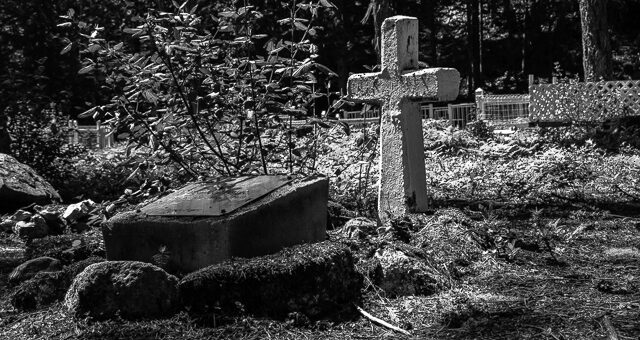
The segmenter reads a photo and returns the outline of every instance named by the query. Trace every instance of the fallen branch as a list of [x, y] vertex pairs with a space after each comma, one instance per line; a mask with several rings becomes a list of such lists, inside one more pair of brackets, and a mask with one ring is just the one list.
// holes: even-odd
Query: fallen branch
[[608, 340], [617, 340], [619, 339], [616, 331], [607, 315], [606, 314], [603, 318], [603, 323], [608, 333]]
[[403, 334], [408, 336], [412, 335], [407, 331], [403, 329], [390, 324], [380, 319], [373, 316], [358, 306], [355, 306], [357, 309], [364, 317], [377, 324], [392, 330]]

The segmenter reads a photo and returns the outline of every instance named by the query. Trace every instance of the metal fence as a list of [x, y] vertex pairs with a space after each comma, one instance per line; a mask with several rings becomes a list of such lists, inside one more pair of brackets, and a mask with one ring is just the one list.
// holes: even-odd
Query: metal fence
[[476, 96], [477, 118], [486, 122], [492, 125], [522, 123], [528, 123], [530, 114], [529, 111], [530, 95], [526, 94], [506, 95], [491, 95], [485, 94], [481, 88], [475, 91]]
[[112, 147], [115, 145], [115, 140], [113, 135], [109, 126], [103, 125], [98, 121], [95, 126], [87, 125], [78, 125], [77, 120], [69, 120], [68, 126], [69, 130], [68, 143], [73, 145], [78, 144], [82, 144], [89, 148], [93, 148], [102, 149]]

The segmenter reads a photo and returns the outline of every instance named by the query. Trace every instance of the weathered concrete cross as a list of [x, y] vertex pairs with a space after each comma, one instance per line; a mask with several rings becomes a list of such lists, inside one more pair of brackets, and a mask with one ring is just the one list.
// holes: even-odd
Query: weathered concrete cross
[[380, 131], [380, 179], [378, 191], [378, 205], [379, 217], [383, 222], [388, 220], [388, 214], [395, 217], [411, 212], [425, 211], [428, 207], [420, 102], [429, 101], [445, 101], [454, 100], [458, 94], [460, 76], [457, 70], [449, 68], [433, 68], [418, 70], [418, 19], [401, 15], [387, 18], [382, 25], [382, 59], [381, 72], [350, 75], [347, 86], [350, 99], [357, 101], [382, 105], [382, 113]]

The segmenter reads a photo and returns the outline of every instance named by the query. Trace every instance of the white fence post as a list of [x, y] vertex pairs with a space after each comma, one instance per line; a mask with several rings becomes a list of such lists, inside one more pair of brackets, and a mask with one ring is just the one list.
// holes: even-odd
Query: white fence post
[[448, 109], [448, 114], [450, 123], [452, 126], [456, 126], [454, 125], [453, 108], [452, 104], [448, 104], [447, 111]]
[[478, 88], [475, 92], [476, 107], [477, 115], [477, 119], [480, 120], [484, 120], [485, 118], [484, 96], [484, 91], [482, 88]]

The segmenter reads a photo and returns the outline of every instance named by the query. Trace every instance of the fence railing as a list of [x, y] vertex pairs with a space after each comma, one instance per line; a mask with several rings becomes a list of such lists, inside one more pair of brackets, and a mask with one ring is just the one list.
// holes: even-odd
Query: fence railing
[[531, 121], [543, 122], [584, 121], [601, 121], [609, 119], [640, 114], [640, 80], [627, 80], [625, 81], [609, 81], [574, 83], [546, 84], [532, 85], [530, 89], [531, 97], [531, 112], [529, 117]]
[[113, 135], [109, 126], [103, 125], [98, 121], [95, 126], [87, 125], [78, 125], [77, 120], [69, 120], [68, 128], [69, 128], [68, 144], [82, 144], [89, 148], [95, 148], [102, 149], [112, 147], [115, 145], [115, 140]]
[[482, 120], [490, 124], [499, 124], [522, 123], [528, 122], [530, 114], [529, 109], [530, 97], [528, 94], [504, 95], [489, 95], [484, 93], [484, 90], [479, 89], [475, 91], [476, 99], [477, 115], [479, 120]]

